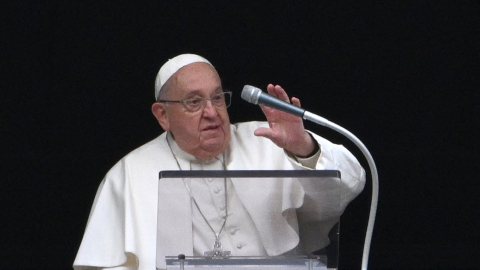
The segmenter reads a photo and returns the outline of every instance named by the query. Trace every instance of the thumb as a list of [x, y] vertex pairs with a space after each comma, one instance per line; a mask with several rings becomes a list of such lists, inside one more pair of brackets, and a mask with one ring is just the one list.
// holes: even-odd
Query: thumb
[[272, 139], [274, 136], [274, 131], [272, 129], [264, 127], [259, 127], [261, 128], [258, 128], [254, 131], [254, 135], [257, 136], [266, 137], [264, 138]]

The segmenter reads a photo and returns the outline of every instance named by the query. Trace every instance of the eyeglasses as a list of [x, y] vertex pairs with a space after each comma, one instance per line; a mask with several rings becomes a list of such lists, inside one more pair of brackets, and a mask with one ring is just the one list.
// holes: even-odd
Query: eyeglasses
[[213, 95], [211, 98], [204, 98], [196, 97], [184, 100], [159, 100], [156, 102], [165, 103], [179, 103], [183, 105], [187, 111], [192, 112], [196, 112], [205, 108], [208, 99], [210, 100], [215, 107], [220, 108], [228, 108], [231, 103], [231, 99], [232, 91], [227, 91]]

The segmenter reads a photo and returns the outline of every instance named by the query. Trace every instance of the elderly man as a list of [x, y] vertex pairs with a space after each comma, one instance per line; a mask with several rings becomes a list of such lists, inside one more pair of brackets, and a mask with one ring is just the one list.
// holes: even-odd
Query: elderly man
[[[295, 211], [285, 211], [276, 215], [277, 219], [264, 219], [264, 212], [272, 207], [264, 200], [247, 200], [245, 184], [227, 179], [190, 179], [177, 185], [159, 186], [158, 173], [165, 170], [293, 170], [324, 169], [339, 170], [341, 174], [342, 209], [362, 191], [365, 180], [365, 172], [354, 157], [343, 147], [332, 143], [304, 129], [302, 119], [267, 107], [261, 107], [268, 121], [230, 124], [227, 108], [230, 104], [231, 92], [224, 92], [218, 73], [208, 60], [197, 55], [183, 54], [168, 61], [162, 66], [157, 76], [155, 88], [156, 101], [152, 106], [152, 112], [165, 132], [158, 137], [128, 154], [111, 169], [101, 183], [94, 202], [82, 243], [74, 263], [74, 269], [155, 269], [157, 230], [161, 241], [159, 255], [203, 255], [203, 251], [212, 250], [212, 242], [221, 242], [222, 247], [236, 256], [272, 256], [295, 253], [299, 240]], [[165, 199], [167, 212], [170, 205], [180, 205], [182, 219], [166, 215], [156, 216], [162, 206], [157, 206], [159, 189], [167, 189]], [[282, 87], [270, 84], [267, 88], [269, 94], [289, 102], [289, 98]], [[183, 193], [187, 199], [183, 202], [181, 196], [168, 195], [171, 189], [173, 194]], [[302, 197], [297, 203], [292, 203], [294, 209], [302, 207]], [[300, 107], [300, 101], [293, 97], [290, 102]], [[333, 224], [326, 224], [321, 230], [330, 228]], [[273, 224], [277, 231], [270, 231]], [[272, 189], [278, 188], [273, 184]]]

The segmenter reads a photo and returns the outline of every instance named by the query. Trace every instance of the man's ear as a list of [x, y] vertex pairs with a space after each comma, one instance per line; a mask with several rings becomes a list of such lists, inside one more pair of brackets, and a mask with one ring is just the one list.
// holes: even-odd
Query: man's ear
[[153, 104], [151, 109], [153, 114], [163, 129], [163, 130], [168, 131], [169, 131], [170, 127], [168, 116], [166, 110], [166, 104], [164, 104], [156, 102], [156, 103]]

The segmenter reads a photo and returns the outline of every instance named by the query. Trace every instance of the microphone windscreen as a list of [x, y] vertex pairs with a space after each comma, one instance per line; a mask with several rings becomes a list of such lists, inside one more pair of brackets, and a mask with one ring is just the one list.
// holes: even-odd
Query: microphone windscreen
[[262, 91], [260, 89], [253, 86], [247, 85], [245, 85], [243, 89], [240, 97], [248, 102], [256, 104], [258, 103], [258, 98]]

